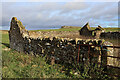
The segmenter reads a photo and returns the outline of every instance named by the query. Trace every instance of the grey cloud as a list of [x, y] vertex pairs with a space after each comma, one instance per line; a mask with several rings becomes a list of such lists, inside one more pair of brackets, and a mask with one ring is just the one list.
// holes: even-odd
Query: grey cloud
[[[97, 5], [96, 5], [91, 8], [91, 11], [90, 9], [88, 13], [92, 13], [93, 14], [88, 14], [88, 17], [90, 17], [90, 16], [95, 19], [100, 19], [101, 17], [105, 17], [104, 18], [109, 15], [110, 16], [117, 16], [117, 6], [110, 7], [114, 4], [112, 3], [105, 3]], [[109, 7], [109, 5], [110, 5], [110, 6]]]
[[78, 3], [74, 2], [75, 3], [58, 3], [52, 2], [54, 3], [27, 3], [23, 5], [20, 2], [17, 6], [15, 3], [4, 3], [3, 6], [3, 15], [2, 19], [3, 25], [9, 25], [10, 19], [14, 16], [15, 16], [20, 20], [24, 23], [23, 24], [27, 26], [28, 27], [44, 27], [55, 26], [57, 27], [63, 25], [83, 26], [85, 23], [89, 21], [91, 26], [95, 26], [95, 24], [97, 24], [106, 25], [101, 23], [102, 19], [104, 21], [112, 21], [113, 19], [116, 20], [115, 16], [117, 16], [117, 11], [116, 7], [118, 6], [112, 6], [115, 4], [111, 3], [100, 3], [102, 4], [94, 3], [81, 3], [83, 2]]
[[[58, 10], [60, 10], [71, 11], [76, 9], [74, 8], [77, 7], [79, 8], [75, 8], [78, 9], [80, 8], [81, 10], [82, 8], [78, 6], [78, 3], [74, 3], [72, 4], [72, 3], [69, 5], [68, 3], [65, 5], [60, 5], [57, 3], [44, 3], [41, 5], [37, 5], [36, 7], [36, 4], [33, 8], [28, 6], [24, 6], [20, 5], [22, 6], [17, 6], [13, 4], [12, 3], [12, 7], [8, 7], [11, 6], [11, 4], [4, 4], [3, 7], [3, 14], [4, 12], [3, 20], [3, 24], [9, 22], [8, 20], [13, 16], [16, 16], [24, 21], [24, 20], [28, 22], [25, 23], [30, 24], [28, 23], [33, 22], [33, 26], [34, 24], [38, 24], [39, 25], [41, 21], [43, 23], [44, 22], [48, 23], [54, 21], [52, 22], [63, 20], [62, 17], [66, 18], [64, 17], [66, 16], [61, 16], [61, 14], [57, 15], [56, 14], [51, 17], [51, 18], [49, 17], [52, 12]], [[73, 5], [74, 6], [69, 6], [71, 5]], [[71, 8], [74, 7], [73, 9]], [[68, 21], [67, 19], [66, 21]], [[61, 23], [60, 21], [59, 23]]]
[[[97, 23], [101, 24], [101, 22], [102, 20], [102, 22], [109, 21], [114, 21], [112, 20], [116, 21], [115, 20], [117, 21], [117, 19], [116, 19], [118, 15], [118, 9], [117, 8], [118, 6], [114, 4], [118, 4], [117, 3], [113, 3], [109, 2], [110, 3], [105, 3], [101, 4], [103, 3], [97, 5], [97, 4], [90, 6], [92, 8], [89, 8], [89, 10], [85, 12], [83, 12], [79, 14], [78, 13], [79, 18], [82, 18], [88, 20], [86, 21], [94, 22], [94, 24]], [[104, 24], [102, 24], [102, 25], [106, 25]], [[81, 17], [82, 16], [84, 17]]]
[[62, 12], [61, 13], [69, 12], [79, 10], [83, 10], [87, 8], [88, 6], [86, 3], [82, 2], [69, 2], [65, 4], [62, 8]]

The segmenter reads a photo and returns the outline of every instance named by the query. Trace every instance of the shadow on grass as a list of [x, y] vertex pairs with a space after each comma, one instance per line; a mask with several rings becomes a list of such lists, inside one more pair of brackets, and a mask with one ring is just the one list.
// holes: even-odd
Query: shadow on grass
[[2, 44], [9, 48], [10, 48], [10, 45], [7, 43], [0, 43]]

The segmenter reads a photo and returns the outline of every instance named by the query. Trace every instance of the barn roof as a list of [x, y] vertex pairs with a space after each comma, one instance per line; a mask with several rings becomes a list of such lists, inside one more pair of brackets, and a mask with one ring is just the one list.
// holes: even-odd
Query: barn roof
[[104, 30], [104, 28], [102, 28], [99, 24], [98, 27], [94, 30]]
[[86, 27], [89, 31], [91, 29], [89, 25], [89, 22], [88, 22], [82, 27], [85, 28]]

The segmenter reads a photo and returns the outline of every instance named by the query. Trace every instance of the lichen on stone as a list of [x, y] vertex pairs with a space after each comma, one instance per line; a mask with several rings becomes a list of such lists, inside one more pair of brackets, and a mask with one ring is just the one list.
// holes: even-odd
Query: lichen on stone
[[25, 25], [24, 27], [22, 23], [19, 19], [17, 22], [19, 26], [23, 29], [25, 29]]

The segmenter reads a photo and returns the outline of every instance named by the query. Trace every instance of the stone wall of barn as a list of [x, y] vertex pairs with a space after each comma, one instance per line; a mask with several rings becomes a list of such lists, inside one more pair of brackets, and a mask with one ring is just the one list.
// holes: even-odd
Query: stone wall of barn
[[[92, 36], [92, 31], [89, 30], [85, 27], [83, 28], [79, 31], [80, 35], [85, 36]], [[85, 28], [86, 28], [86, 29], [85, 30]]]

